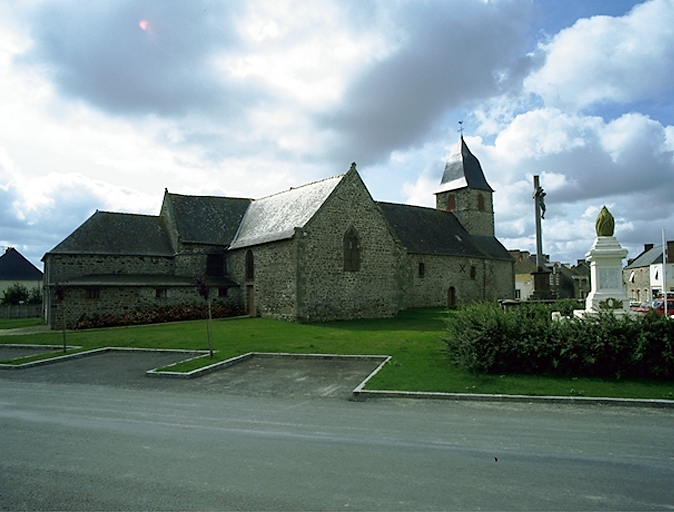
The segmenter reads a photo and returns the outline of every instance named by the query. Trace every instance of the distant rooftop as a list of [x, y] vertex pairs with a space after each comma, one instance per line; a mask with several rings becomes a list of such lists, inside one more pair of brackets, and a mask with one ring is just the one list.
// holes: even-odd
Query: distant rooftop
[[42, 280], [44, 274], [14, 248], [10, 246], [0, 258], [0, 280], [33, 281]]

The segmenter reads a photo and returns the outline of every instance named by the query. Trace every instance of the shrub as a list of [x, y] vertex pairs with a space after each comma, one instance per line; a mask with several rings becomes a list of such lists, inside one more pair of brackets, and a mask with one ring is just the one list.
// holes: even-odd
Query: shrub
[[[184, 304], [180, 305], [146, 308], [131, 310], [121, 314], [106, 314], [84, 315], [77, 320], [73, 326], [74, 329], [84, 329], [147, 324], [204, 319], [208, 318], [208, 307], [204, 304]], [[243, 315], [243, 310], [238, 306], [214, 302], [212, 306], [212, 318], [223, 318]]]
[[0, 304], [7, 305], [11, 304], [13, 305], [17, 305], [21, 303], [32, 304], [40, 304], [42, 300], [39, 287], [35, 287], [29, 291], [27, 287], [20, 283], [15, 283], [3, 291], [2, 299], [0, 299]]
[[560, 322], [552, 321], [550, 313], [557, 308], [539, 303], [526, 303], [510, 311], [504, 311], [496, 304], [483, 303], [465, 306], [448, 320], [446, 342], [450, 359], [455, 365], [475, 373], [506, 373], [606, 377], [641, 377], [667, 379], [674, 379], [674, 322], [655, 314], [633, 317], [626, 315], [618, 317], [609, 313], [587, 316], [582, 319], [573, 318]]

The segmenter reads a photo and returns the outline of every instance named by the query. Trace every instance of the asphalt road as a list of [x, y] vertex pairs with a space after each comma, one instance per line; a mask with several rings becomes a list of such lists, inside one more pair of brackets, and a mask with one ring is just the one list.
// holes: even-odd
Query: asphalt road
[[339, 395], [284, 393], [272, 386], [251, 393], [218, 391], [214, 384], [186, 388], [158, 379], [147, 379], [148, 387], [109, 383], [59, 382], [20, 371], [0, 372], [0, 510], [497, 510], [674, 510], [674, 410], [535, 404], [499, 404], [391, 399], [352, 402]]

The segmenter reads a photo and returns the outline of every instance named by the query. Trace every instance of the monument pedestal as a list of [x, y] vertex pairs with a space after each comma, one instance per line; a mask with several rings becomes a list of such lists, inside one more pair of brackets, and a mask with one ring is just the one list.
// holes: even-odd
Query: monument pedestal
[[532, 273], [534, 284], [534, 290], [532, 296], [532, 300], [549, 300], [553, 298], [552, 293], [550, 289], [550, 272], [545, 270], [539, 270]]
[[576, 316], [582, 316], [589, 313], [597, 313], [601, 311], [610, 311], [616, 314], [620, 315], [629, 313], [629, 299], [625, 293], [622, 281], [622, 261], [626, 256], [628, 251], [622, 247], [614, 236], [598, 236], [590, 250], [586, 255], [586, 260], [590, 262], [591, 278], [591, 291], [586, 300], [586, 309], [573, 311]]

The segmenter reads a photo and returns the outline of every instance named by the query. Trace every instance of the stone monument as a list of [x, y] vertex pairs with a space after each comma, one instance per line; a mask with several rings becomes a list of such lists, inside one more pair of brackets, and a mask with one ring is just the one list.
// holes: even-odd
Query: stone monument
[[622, 280], [622, 261], [626, 256], [628, 251], [622, 247], [614, 235], [615, 220], [605, 205], [596, 219], [595, 227], [597, 236], [591, 249], [586, 255], [586, 261], [590, 262], [591, 278], [591, 291], [586, 300], [585, 310], [577, 310], [573, 313], [579, 317], [584, 315], [601, 311], [609, 311], [619, 315], [629, 313], [629, 300], [625, 292]]

